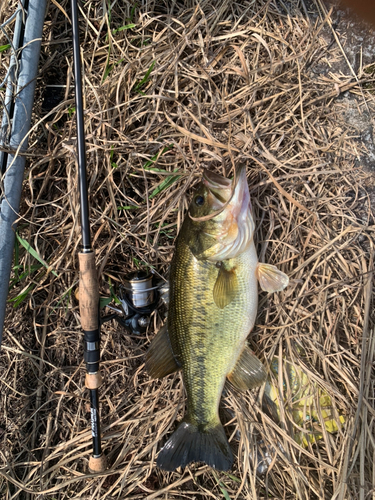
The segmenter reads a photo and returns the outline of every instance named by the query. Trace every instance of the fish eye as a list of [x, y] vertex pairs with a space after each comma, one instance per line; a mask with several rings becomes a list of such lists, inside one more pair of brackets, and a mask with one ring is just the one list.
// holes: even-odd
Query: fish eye
[[198, 206], [202, 206], [203, 205], [205, 201], [203, 196], [199, 195], [197, 197], [196, 195], [195, 201], [194, 199], [196, 205]]

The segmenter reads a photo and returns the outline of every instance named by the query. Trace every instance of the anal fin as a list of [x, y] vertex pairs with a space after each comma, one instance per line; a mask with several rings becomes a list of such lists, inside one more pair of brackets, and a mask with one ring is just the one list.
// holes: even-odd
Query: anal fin
[[181, 369], [177, 362], [172, 351], [167, 326], [167, 322], [155, 336], [146, 354], [146, 360], [145, 367], [151, 378], [161, 378]]
[[248, 346], [246, 346], [239, 357], [233, 370], [227, 376], [230, 382], [240, 391], [245, 391], [260, 386], [265, 380], [267, 375], [263, 364], [255, 355]]
[[263, 291], [270, 292], [277, 292], [283, 290], [289, 283], [289, 279], [287, 275], [274, 266], [269, 264], [258, 263], [256, 270], [256, 275], [259, 281], [260, 286]]

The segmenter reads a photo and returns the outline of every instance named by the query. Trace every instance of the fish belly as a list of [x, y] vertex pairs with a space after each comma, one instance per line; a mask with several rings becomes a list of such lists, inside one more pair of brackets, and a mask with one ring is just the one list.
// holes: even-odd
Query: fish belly
[[171, 296], [168, 317], [168, 328], [173, 352], [182, 369], [184, 382], [187, 394], [187, 420], [202, 429], [213, 427], [219, 423], [218, 407], [227, 374], [231, 372], [244, 347], [246, 338], [254, 325], [257, 311], [258, 293], [255, 273], [257, 258], [254, 243], [250, 244], [248, 249], [230, 263], [236, 267], [239, 289], [233, 301], [221, 310], [215, 303], [213, 297], [213, 290], [219, 271], [215, 263], [197, 260], [190, 251], [187, 245], [182, 242], [177, 245], [175, 256], [172, 263], [170, 276]]

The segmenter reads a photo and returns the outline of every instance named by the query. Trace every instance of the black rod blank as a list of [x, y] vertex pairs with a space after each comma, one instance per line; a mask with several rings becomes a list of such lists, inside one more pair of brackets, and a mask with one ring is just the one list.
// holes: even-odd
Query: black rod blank
[[80, 194], [81, 216], [82, 238], [83, 252], [91, 252], [91, 244], [89, 220], [88, 190], [87, 185], [86, 162], [85, 134], [84, 131], [84, 117], [83, 102], [82, 83], [81, 60], [80, 51], [79, 34], [78, 11], [77, 0], [71, 0], [72, 14], [72, 31], [74, 68], [75, 88], [76, 115], [77, 131], [77, 145], [79, 172], [79, 186]]
[[92, 431], [93, 445], [93, 457], [98, 458], [102, 456], [102, 452], [100, 434], [100, 427], [99, 404], [99, 400], [98, 389], [91, 389], [90, 392], [91, 414]]

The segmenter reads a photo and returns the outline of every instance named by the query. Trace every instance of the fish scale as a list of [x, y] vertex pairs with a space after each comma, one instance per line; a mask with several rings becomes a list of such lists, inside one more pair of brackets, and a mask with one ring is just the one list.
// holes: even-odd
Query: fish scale
[[213, 289], [219, 270], [214, 263], [196, 260], [185, 241], [182, 234], [176, 246], [176, 253], [171, 265], [170, 278], [171, 293], [174, 303], [170, 306], [168, 320], [168, 329], [173, 352], [182, 366], [184, 382], [187, 394], [187, 418], [198, 425], [217, 425], [219, 420], [218, 407], [226, 377], [233, 367], [243, 347], [247, 336], [254, 324], [257, 310], [257, 283], [255, 277], [255, 271], [257, 260], [254, 243], [233, 262], [238, 269], [239, 281], [239, 292], [237, 297], [232, 303], [230, 312], [217, 306], [213, 299]]

